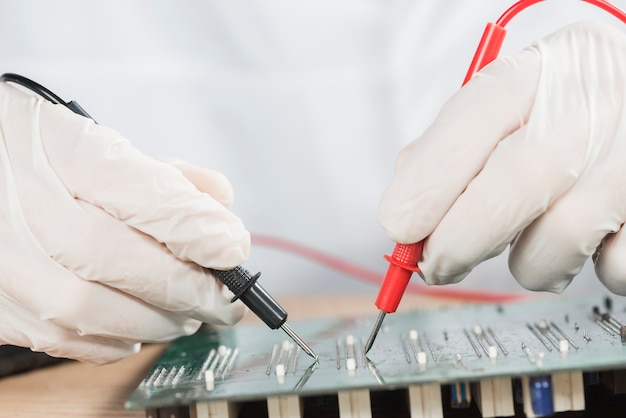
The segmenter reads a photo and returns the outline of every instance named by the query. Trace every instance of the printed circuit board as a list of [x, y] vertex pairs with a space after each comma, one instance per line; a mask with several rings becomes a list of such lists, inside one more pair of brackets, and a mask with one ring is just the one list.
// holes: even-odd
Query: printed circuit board
[[261, 325], [245, 325], [219, 330], [204, 328], [194, 335], [176, 340], [163, 354], [127, 402], [127, 409], [146, 409], [147, 415], [157, 417], [162, 408], [189, 408], [189, 416], [236, 417], [245, 405], [259, 402], [267, 404], [265, 416], [276, 417], [306, 416], [306, 406], [332, 395], [340, 417], [372, 417], [372, 399], [388, 394], [406, 400], [406, 417], [444, 417], [446, 408], [476, 408], [485, 416], [546, 416], [562, 411], [585, 410], [585, 387], [599, 382], [604, 372], [617, 373], [626, 367], [626, 328], [620, 317], [626, 317], [626, 300], [598, 295], [579, 299], [553, 299], [505, 304], [475, 304], [388, 315], [374, 346], [366, 356], [363, 349], [375, 317], [337, 318], [295, 322], [291, 325], [312, 347], [319, 356], [316, 362], [281, 334]]

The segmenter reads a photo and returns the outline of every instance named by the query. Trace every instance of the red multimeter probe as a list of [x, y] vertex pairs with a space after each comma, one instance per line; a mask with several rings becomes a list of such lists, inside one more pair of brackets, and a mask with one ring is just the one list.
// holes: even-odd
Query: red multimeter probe
[[[371, 333], [364, 348], [365, 354], [370, 350], [379, 331], [386, 314], [395, 312], [405, 291], [413, 272], [419, 272], [418, 262], [422, 252], [424, 241], [413, 244], [396, 244], [393, 253], [384, 257], [390, 263], [377, 297], [375, 304], [380, 311]], [[506, 34], [505, 26], [517, 14], [528, 7], [544, 0], [520, 0], [503, 13], [495, 23], [489, 22], [484, 31], [463, 83], [463, 85], [469, 81], [475, 73], [494, 60], [498, 55]], [[620, 9], [606, 1], [600, 0], [581, 0], [603, 9], [612, 14], [626, 24], [626, 14]]]

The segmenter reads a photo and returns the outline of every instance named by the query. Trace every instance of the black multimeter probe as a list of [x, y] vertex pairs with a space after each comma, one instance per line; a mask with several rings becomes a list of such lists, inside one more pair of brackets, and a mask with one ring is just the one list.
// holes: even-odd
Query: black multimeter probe
[[254, 313], [272, 329], [276, 329], [280, 327], [304, 351], [316, 360], [317, 356], [308, 344], [297, 335], [287, 323], [287, 313], [265, 290], [257, 281], [261, 273], [251, 276], [250, 272], [238, 265], [235, 269], [223, 271], [214, 269], [207, 269], [216, 277], [235, 295], [231, 302], [239, 299]]

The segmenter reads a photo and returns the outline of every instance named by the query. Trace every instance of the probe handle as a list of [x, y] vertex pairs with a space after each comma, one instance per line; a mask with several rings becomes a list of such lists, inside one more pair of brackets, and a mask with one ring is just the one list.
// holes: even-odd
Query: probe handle
[[417, 265], [422, 252], [424, 241], [413, 244], [396, 244], [392, 255], [385, 255], [385, 259], [390, 263], [386, 273], [377, 298], [375, 303], [378, 309], [386, 313], [390, 313], [395, 312], [405, 291], [413, 272], [418, 272], [420, 271]]
[[236, 266], [233, 270], [225, 270], [207, 269], [215, 276], [235, 295], [231, 302], [239, 299], [258, 317], [262, 320], [272, 329], [276, 329], [282, 326], [287, 320], [287, 312], [265, 290], [257, 281], [260, 275], [260, 272], [252, 276], [249, 271], [240, 266]]
[[[423, 249], [423, 241], [413, 244], [396, 244], [392, 256], [386, 255], [385, 257], [390, 263], [381, 287], [375, 304], [382, 312], [389, 313], [395, 312], [407, 287], [413, 272], [419, 272], [417, 265]], [[464, 81], [463, 85], [467, 83], [474, 74], [497, 57], [507, 32], [501, 25], [489, 22], [485, 29]]]

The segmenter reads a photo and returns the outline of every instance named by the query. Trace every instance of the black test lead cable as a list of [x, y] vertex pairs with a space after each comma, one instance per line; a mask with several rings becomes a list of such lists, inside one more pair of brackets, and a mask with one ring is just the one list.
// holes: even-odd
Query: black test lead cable
[[47, 100], [53, 103], [62, 105], [73, 111], [73, 112], [90, 119], [97, 123], [94, 118], [89, 115], [76, 101], [71, 101], [67, 102], [45, 87], [34, 81], [20, 75], [12, 73], [7, 73], [0, 75], [0, 82], [8, 82], [17, 84], [37, 94]]
[[[287, 312], [265, 290], [257, 281], [261, 273], [253, 276], [240, 265], [233, 269], [223, 271], [210, 268], [206, 269], [216, 277], [235, 295], [231, 303], [239, 299], [255, 314], [272, 329], [280, 328], [306, 353], [317, 361], [318, 357], [312, 349], [287, 323]], [[21, 75], [10, 73], [0, 74], [0, 81], [14, 83], [26, 88], [34, 92], [50, 102], [62, 105], [80, 115], [95, 121], [76, 101], [66, 102], [47, 88]]]

